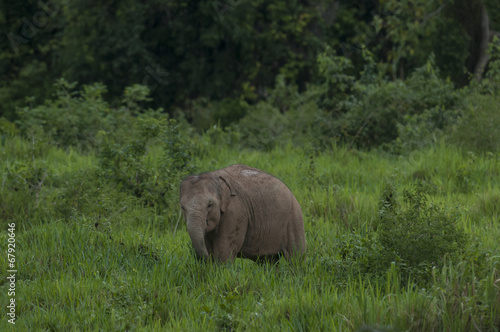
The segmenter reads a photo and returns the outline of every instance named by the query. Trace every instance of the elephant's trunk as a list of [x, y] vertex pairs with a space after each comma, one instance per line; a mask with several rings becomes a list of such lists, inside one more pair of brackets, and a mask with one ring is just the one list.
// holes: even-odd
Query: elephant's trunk
[[209, 255], [205, 243], [205, 233], [206, 223], [204, 219], [200, 216], [194, 216], [192, 215], [187, 218], [187, 229], [191, 239], [194, 248], [197, 255], [200, 259], [208, 259]]

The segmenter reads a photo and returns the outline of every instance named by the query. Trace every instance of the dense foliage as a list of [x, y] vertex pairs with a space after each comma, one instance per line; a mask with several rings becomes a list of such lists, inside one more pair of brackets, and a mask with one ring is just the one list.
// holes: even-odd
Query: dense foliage
[[[354, 65], [349, 73], [358, 77], [364, 70], [363, 49], [370, 49], [380, 74], [393, 80], [404, 79], [427, 62], [430, 54], [434, 54], [436, 67], [443, 79], [450, 78], [453, 84], [460, 86], [468, 82], [470, 74], [474, 74], [481, 54], [483, 37], [482, 25], [489, 24], [493, 33], [500, 24], [500, 10], [496, 1], [484, 0], [465, 1], [461, 0], [376, 1], [372, 0], [344, 1], [250, 1], [243, 0], [199, 1], [157, 0], [145, 2], [122, 0], [89, 3], [83, 0], [11, 1], [3, 0], [0, 4], [0, 27], [4, 37], [0, 39], [0, 111], [10, 119], [16, 118], [15, 107], [25, 107], [25, 98], [34, 96], [37, 104], [52, 95], [52, 83], [61, 77], [70, 82], [88, 85], [99, 82], [107, 87], [106, 101], [112, 103], [119, 99], [125, 87], [140, 83], [150, 88], [153, 108], [162, 107], [171, 114], [174, 106], [189, 106], [194, 98], [222, 104], [213, 107], [231, 107], [231, 114], [239, 100], [252, 104], [267, 99], [267, 89], [272, 88], [278, 75], [282, 75], [286, 83], [304, 91], [308, 84], [323, 81], [322, 69], [317, 66], [317, 58], [329, 46], [339, 55], [349, 58]], [[232, 122], [239, 117], [216, 110], [213, 121]], [[483, 7], [487, 9], [487, 18], [481, 16]]]

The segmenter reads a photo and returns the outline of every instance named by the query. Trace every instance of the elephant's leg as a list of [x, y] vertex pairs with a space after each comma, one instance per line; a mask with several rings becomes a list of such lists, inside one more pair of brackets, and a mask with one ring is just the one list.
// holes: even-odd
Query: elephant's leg
[[216, 259], [222, 262], [229, 260], [233, 261], [240, 251], [242, 243], [238, 243], [228, 239], [221, 238], [214, 242], [214, 255]]
[[207, 251], [210, 257], [214, 255], [213, 244], [213, 236], [210, 235], [212, 234], [207, 234], [205, 237], [205, 244]]
[[240, 252], [244, 242], [245, 241], [246, 225], [244, 218], [238, 218], [236, 214], [229, 212], [226, 215], [213, 239], [213, 251], [215, 258], [220, 261], [233, 260]]
[[291, 224], [288, 230], [288, 243], [285, 250], [284, 249], [284, 254], [285, 258], [289, 261], [296, 258], [300, 260], [304, 258], [306, 251], [307, 244], [306, 243], [304, 233], [301, 227], [299, 221]]

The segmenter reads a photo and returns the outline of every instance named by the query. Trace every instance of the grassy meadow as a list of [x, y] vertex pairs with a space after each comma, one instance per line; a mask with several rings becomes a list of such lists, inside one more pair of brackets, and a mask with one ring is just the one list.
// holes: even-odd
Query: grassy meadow
[[[0, 331], [440, 331], [500, 331], [500, 17], [500, 0], [269, 1], [213, 0], [98, 1], [18, 0], [0, 5], [0, 25], [4, 34], [0, 60]], [[244, 164], [269, 172], [288, 185], [302, 207], [308, 248], [305, 259], [259, 264], [241, 258], [223, 264], [197, 261], [179, 206], [179, 186], [184, 176]]]
[[[266, 152], [232, 147], [228, 144], [212, 144], [203, 136], [194, 142], [191, 171], [199, 172], [217, 169], [231, 164], [242, 163], [264, 170], [283, 180], [295, 194], [303, 210], [308, 250], [306, 261], [291, 264], [282, 259], [276, 266], [260, 265], [241, 259], [225, 264], [206, 264], [195, 259], [177, 201], [179, 178], [174, 178], [165, 208], [145, 205], [124, 194], [121, 187], [99, 182], [93, 174], [99, 167], [99, 157], [93, 153], [81, 153], [72, 148], [63, 149], [14, 136], [4, 136], [1, 148], [0, 204], [3, 216], [0, 238], [5, 253], [7, 241], [7, 222], [16, 222], [16, 326], [8, 323], [4, 312], [0, 321], [0, 330], [39, 331], [137, 330], [208, 331], [218, 330], [277, 331], [498, 331], [500, 325], [500, 155], [472, 154], [444, 142], [401, 157], [375, 151], [363, 152], [333, 145], [321, 151], [289, 145]], [[443, 208], [443, 215], [455, 217], [456, 228], [467, 235], [466, 243], [453, 255], [444, 255], [439, 261], [423, 263], [422, 274], [418, 265], [409, 273], [404, 262], [389, 262], [380, 249], [379, 237], [383, 192], [390, 182], [402, 215], [407, 208], [403, 202], [404, 191], [418, 184], [424, 190], [428, 206]], [[151, 145], [146, 160], [153, 165], [161, 163], [158, 147]], [[0, 294], [3, 311], [8, 300], [8, 283], [2, 277]], [[0, 255], [1, 274], [7, 270], [7, 256]]]

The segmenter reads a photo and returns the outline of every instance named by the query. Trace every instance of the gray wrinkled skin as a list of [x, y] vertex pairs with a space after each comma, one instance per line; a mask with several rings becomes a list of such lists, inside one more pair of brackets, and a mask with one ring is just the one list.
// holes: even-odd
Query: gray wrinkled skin
[[244, 165], [233, 165], [223, 169], [185, 178], [180, 186], [180, 202], [182, 211], [195, 252], [200, 259], [222, 261], [233, 260], [236, 256], [258, 261], [263, 260], [276, 261], [281, 254], [287, 259], [296, 256], [303, 258], [306, 252], [306, 242], [301, 208], [295, 197], [286, 185], [278, 179], [260, 170]]

